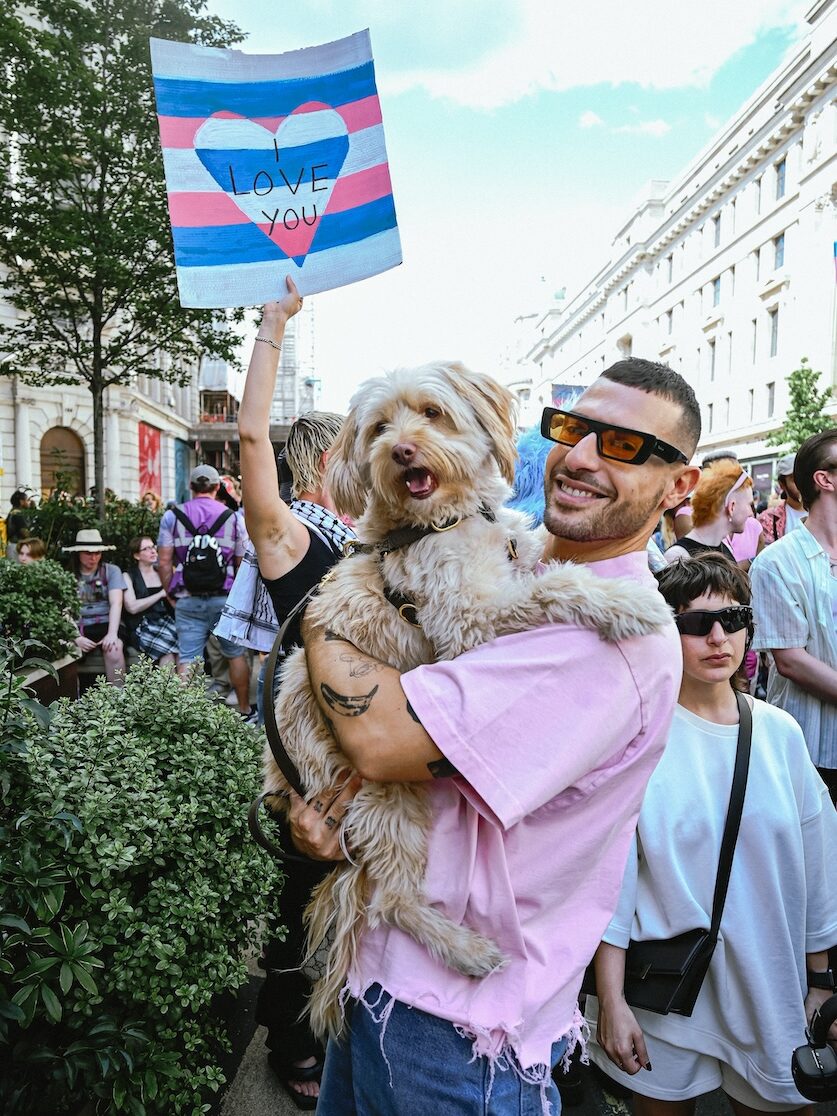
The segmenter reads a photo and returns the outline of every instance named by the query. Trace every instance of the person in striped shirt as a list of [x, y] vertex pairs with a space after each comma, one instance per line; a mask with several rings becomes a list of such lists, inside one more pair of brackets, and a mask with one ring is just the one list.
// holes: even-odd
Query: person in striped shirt
[[813, 760], [828, 787], [833, 801], [837, 800], [837, 426], [808, 438], [796, 453], [794, 480], [809, 515], [801, 526], [769, 545], [754, 561], [751, 570], [756, 630], [754, 649], [771, 651], [773, 659], [767, 690], [768, 701], [786, 710], [799, 722]]

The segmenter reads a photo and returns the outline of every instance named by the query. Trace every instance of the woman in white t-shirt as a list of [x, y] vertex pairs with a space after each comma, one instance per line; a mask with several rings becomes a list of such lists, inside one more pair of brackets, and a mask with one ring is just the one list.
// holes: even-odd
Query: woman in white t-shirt
[[692, 1116], [698, 1096], [722, 1086], [737, 1115], [797, 1110], [814, 1113], [794, 1087], [790, 1070], [792, 1049], [804, 1043], [806, 1019], [832, 994], [827, 950], [837, 942], [837, 814], [812, 763], [797, 722], [779, 709], [754, 700], [752, 748], [746, 793], [717, 947], [691, 1017], [630, 1009], [623, 996], [625, 952], [630, 939], [665, 939], [709, 925], [718, 861], [737, 746], [738, 708], [732, 682], [753, 628], [748, 576], [722, 555], [708, 554], [678, 562], [659, 575], [660, 589], [674, 609], [682, 643], [685, 673], [666, 750], [648, 785], [618, 907], [595, 958], [598, 998], [588, 997], [586, 1013], [598, 1036], [590, 1045], [591, 1058], [608, 1076], [634, 1090], [634, 1116]]

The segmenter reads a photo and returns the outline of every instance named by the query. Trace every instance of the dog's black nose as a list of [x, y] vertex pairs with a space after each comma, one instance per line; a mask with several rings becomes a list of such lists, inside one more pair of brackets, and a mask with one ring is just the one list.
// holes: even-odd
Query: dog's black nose
[[403, 466], [409, 466], [414, 458], [416, 452], [416, 448], [413, 444], [407, 443], [399, 443], [392, 448], [392, 457], [394, 461]]

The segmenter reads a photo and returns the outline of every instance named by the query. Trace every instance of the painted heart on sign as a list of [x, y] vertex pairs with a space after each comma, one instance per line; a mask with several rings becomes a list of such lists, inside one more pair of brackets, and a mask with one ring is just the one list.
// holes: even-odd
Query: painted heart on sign
[[309, 103], [299, 107], [283, 120], [275, 132], [254, 120], [228, 114], [217, 114], [207, 119], [195, 133], [195, 152], [205, 168], [239, 210], [299, 266], [303, 264], [331, 198], [334, 187], [349, 150], [349, 137], [345, 121], [336, 111], [323, 104]]

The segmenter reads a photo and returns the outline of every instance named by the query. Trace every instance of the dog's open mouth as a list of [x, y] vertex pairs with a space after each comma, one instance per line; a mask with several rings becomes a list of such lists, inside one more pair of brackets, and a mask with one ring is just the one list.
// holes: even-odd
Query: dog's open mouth
[[409, 468], [404, 474], [404, 481], [411, 496], [417, 499], [424, 499], [430, 496], [438, 486], [437, 478], [426, 468]]

